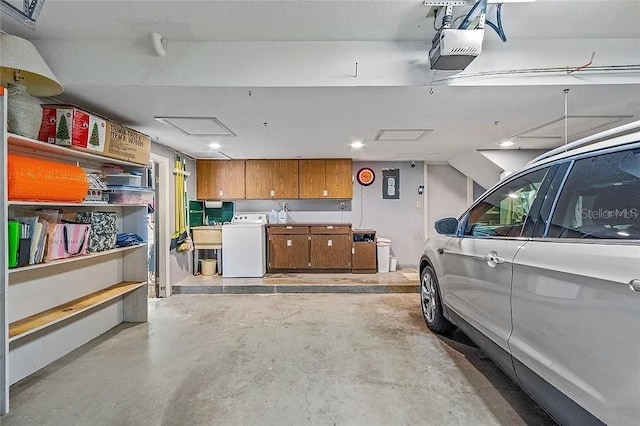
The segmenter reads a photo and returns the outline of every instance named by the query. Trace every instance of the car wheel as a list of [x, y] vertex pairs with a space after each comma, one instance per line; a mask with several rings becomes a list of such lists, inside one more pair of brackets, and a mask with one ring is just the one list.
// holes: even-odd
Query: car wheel
[[421, 305], [424, 319], [429, 329], [435, 332], [444, 334], [452, 332], [456, 327], [444, 317], [438, 284], [437, 277], [431, 266], [426, 266], [422, 272], [420, 284], [420, 293]]

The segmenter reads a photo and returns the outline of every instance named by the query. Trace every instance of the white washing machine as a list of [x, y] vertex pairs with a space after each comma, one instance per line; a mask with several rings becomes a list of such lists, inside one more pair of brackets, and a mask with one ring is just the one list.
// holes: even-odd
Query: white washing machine
[[235, 216], [230, 223], [222, 225], [222, 276], [227, 277], [236, 277], [240, 278], [255, 277], [263, 277], [266, 272], [266, 233], [265, 226], [267, 219], [266, 214], [245, 214]]

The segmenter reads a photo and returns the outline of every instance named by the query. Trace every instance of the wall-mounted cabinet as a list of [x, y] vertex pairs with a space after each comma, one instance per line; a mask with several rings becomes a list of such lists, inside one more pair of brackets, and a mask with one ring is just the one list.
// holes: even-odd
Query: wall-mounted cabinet
[[243, 199], [254, 200], [277, 199], [352, 199], [353, 187], [352, 159], [325, 159], [297, 160], [293, 159], [275, 160], [197, 160], [197, 198], [201, 200], [236, 200]]
[[197, 160], [197, 198], [203, 200], [232, 200], [245, 198], [245, 160]]
[[300, 179], [299, 199], [351, 199], [353, 194], [352, 160], [348, 159], [312, 159], [312, 160], [299, 160], [299, 172]]
[[298, 199], [298, 160], [246, 160], [246, 199], [254, 200], [267, 199]]

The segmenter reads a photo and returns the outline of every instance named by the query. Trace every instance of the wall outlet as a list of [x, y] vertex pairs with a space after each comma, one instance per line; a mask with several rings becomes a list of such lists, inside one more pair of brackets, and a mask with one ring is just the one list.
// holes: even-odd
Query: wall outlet
[[421, 201], [417, 201], [416, 203], [416, 207], [418, 208], [422, 208], [422, 203]]
[[340, 202], [340, 204], [339, 205], [341, 210], [343, 210], [347, 207], [346, 206], [345, 202]]

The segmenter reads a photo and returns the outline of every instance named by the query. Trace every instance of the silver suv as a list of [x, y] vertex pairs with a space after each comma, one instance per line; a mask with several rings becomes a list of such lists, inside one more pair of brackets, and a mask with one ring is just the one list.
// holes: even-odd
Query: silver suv
[[439, 235], [429, 239], [420, 263], [421, 281], [421, 305], [428, 328], [439, 333], [447, 333], [458, 327], [480, 346], [495, 362], [560, 423], [581, 425], [594, 424], [625, 425], [640, 424], [640, 133], [630, 133], [629, 129], [640, 127], [639, 121], [623, 128], [626, 132], [612, 139], [610, 131], [567, 146], [536, 159], [523, 170], [506, 178], [482, 196], [459, 218], [442, 219], [434, 225]]

